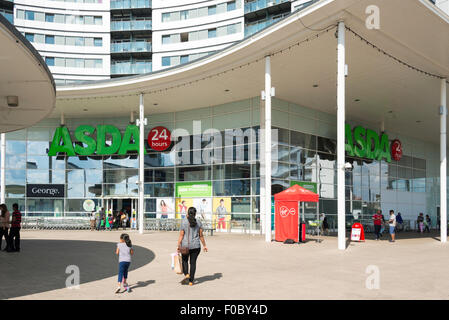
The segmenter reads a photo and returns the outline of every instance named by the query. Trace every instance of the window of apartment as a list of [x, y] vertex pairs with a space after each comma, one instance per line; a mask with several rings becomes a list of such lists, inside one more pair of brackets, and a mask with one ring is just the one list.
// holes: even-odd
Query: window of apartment
[[94, 46], [99, 47], [103, 46], [102, 45], [102, 38], [94, 38]]
[[219, 37], [227, 35], [227, 27], [225, 26], [220, 26], [222, 27], [217, 27], [217, 37]]
[[227, 7], [226, 3], [220, 3], [222, 4], [217, 4], [217, 14], [219, 14], [223, 13], [227, 11]]
[[75, 20], [76, 24], [84, 24], [84, 16], [77, 15], [79, 16], [76, 16]]
[[26, 20], [34, 20], [34, 12], [32, 11], [25, 11]]
[[75, 58], [75, 66], [78, 68], [84, 68], [85, 66], [84, 61], [85, 60], [81, 58], [77, 58], [76, 60]]
[[68, 24], [75, 24], [76, 18], [76, 16], [72, 15], [66, 15], [65, 18], [65, 23]]
[[75, 37], [67, 36], [66, 39], [66, 45], [71, 46], [75, 46]]
[[41, 34], [35, 34], [34, 37], [34, 42], [37, 43], [45, 43], [45, 35]]
[[96, 16], [95, 15], [94, 20], [95, 25], [102, 25], [102, 17], [100, 16]]
[[217, 37], [217, 29], [215, 28], [211, 29], [209, 29], [208, 32], [208, 38], [213, 38]]
[[45, 22], [45, 13], [41, 12], [34, 12], [34, 20], [42, 22]]
[[55, 14], [54, 17], [54, 21], [55, 23], [59, 23], [64, 24], [65, 22], [65, 15], [61, 14]]
[[170, 57], [162, 57], [162, 66], [170, 66]]
[[45, 57], [45, 61], [48, 66], [54, 66], [55, 64], [54, 57]]
[[102, 68], [103, 66], [102, 59], [94, 59], [95, 67], [96, 68]]
[[65, 67], [65, 60], [64, 58], [56, 57], [55, 58], [55, 66], [61, 67]]
[[185, 33], [181, 33], [180, 36], [180, 41], [183, 42], [187, 42], [189, 41], [188, 36], [188, 32], [183, 32]]
[[209, 6], [208, 9], [208, 15], [215, 15], [216, 13], [216, 7], [214, 4], [213, 6]]
[[227, 2], [227, 11], [231, 11], [236, 9], [236, 2], [234, 1], [230, 1], [232, 2]]
[[75, 45], [78, 46], [84, 46], [84, 38], [82, 37], [75, 37]]
[[190, 9], [188, 12], [188, 18], [190, 19], [199, 17], [198, 16], [198, 9]]
[[172, 56], [171, 59], [171, 65], [176, 66], [174, 65], [179, 65], [180, 63], [180, 56]]
[[45, 43], [48, 44], [55, 44], [55, 39], [53, 35], [45, 35]]
[[76, 62], [74, 61], [77, 59], [71, 58], [65, 58], [65, 66], [69, 68], [74, 68], [76, 66]]
[[230, 35], [228, 34], [233, 34], [237, 32], [236, 25], [237, 24], [230, 24], [232, 25], [228, 25], [227, 28], [227, 34]]
[[25, 19], [25, 11], [23, 10], [18, 9], [17, 12], [17, 19]]
[[198, 40], [203, 40], [208, 38], [208, 30], [202, 30], [198, 31]]
[[65, 37], [63, 36], [55, 36], [55, 44], [58, 45], [65, 45]]
[[202, 7], [197, 9], [198, 11], [198, 17], [201, 17], [208, 16], [208, 7]]
[[85, 68], [95, 68], [95, 63], [93, 59], [86, 59], [85, 62]]
[[34, 42], [34, 34], [32, 33], [25, 33], [25, 38], [30, 42]]
[[87, 46], [94, 46], [94, 38], [89, 37], [85, 37], [87, 38], [84, 38], [84, 45]]
[[198, 32], [196, 31], [191, 31], [193, 32], [189, 32], [189, 41], [194, 41], [198, 40]]
[[94, 25], [94, 17], [92, 16], [85, 16], [84, 19], [84, 23], [90, 25]]
[[169, 44], [170, 42], [170, 35], [163, 35], [162, 38], [162, 44]]
[[54, 14], [48, 13], [46, 13], [45, 16], [45, 21], [48, 22], [49, 22], [53, 23], [54, 21]]
[[179, 34], [172, 34], [170, 37], [170, 43], [179, 43], [181, 40], [181, 35]]
[[162, 13], [162, 22], [166, 22], [170, 21], [170, 13]]
[[189, 56], [187, 55], [184, 55], [180, 56], [180, 63], [183, 64], [188, 62], [189, 60]]
[[183, 20], [189, 19], [189, 12], [188, 10], [185, 10], [181, 11], [180, 15], [180, 19]]

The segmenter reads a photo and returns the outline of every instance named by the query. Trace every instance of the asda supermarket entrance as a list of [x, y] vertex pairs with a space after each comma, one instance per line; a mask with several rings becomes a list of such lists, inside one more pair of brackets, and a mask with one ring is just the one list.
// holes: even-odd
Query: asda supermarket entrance
[[129, 227], [133, 229], [137, 228], [137, 218], [138, 197], [131, 197], [124, 195], [126, 196], [119, 196], [103, 197], [103, 206], [108, 216], [113, 218], [113, 221], [120, 221], [120, 216], [121, 212], [124, 212], [126, 216], [126, 227]]

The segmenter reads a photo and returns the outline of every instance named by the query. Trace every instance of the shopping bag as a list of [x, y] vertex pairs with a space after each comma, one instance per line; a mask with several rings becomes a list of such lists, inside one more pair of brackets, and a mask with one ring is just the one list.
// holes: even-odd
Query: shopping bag
[[177, 254], [172, 254], [172, 268], [175, 272], [175, 273], [179, 274], [183, 274], [182, 265], [182, 258], [180, 254], [176, 253]]

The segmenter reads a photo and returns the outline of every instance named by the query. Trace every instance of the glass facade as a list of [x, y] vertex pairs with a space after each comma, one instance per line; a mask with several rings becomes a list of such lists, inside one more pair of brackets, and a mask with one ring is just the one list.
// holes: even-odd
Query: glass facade
[[[258, 230], [260, 219], [260, 178], [259, 139], [260, 120], [259, 97], [225, 104], [192, 110], [150, 115], [146, 135], [152, 127], [164, 126], [177, 136], [169, 149], [163, 152], [155, 152], [146, 145], [148, 153], [145, 157], [145, 187], [146, 217], [156, 217], [158, 198], [167, 198], [177, 202], [177, 186], [181, 183], [210, 183], [211, 191], [209, 197], [213, 202], [223, 198], [229, 201], [233, 220], [245, 221], [250, 224], [252, 229]], [[126, 155], [68, 157], [61, 155], [51, 157], [47, 155], [58, 120], [45, 120], [34, 127], [12, 133], [7, 133], [6, 155], [6, 190], [7, 204], [18, 202], [27, 216], [82, 216], [86, 214], [81, 207], [85, 199], [94, 199], [99, 205], [104, 198], [124, 197], [134, 198], [138, 197], [138, 157], [134, 152]], [[273, 140], [272, 163], [272, 195], [287, 188], [295, 181], [314, 182], [320, 197], [319, 211], [326, 213], [331, 224], [337, 213], [336, 147], [334, 116], [277, 99], [273, 99], [272, 123], [277, 132]], [[346, 185], [347, 215], [357, 212], [363, 215], [370, 215], [377, 209], [400, 211], [405, 219], [415, 217], [420, 211], [436, 216], [437, 191], [435, 173], [439, 166], [428, 159], [437, 159], [420, 141], [404, 142], [404, 155], [400, 161], [389, 162], [347, 157], [346, 161], [352, 163], [353, 168], [345, 173]], [[30, 184], [64, 184], [65, 198], [31, 198], [26, 196], [26, 187]], [[128, 124], [129, 118], [87, 119], [66, 119], [68, 129], [73, 137], [74, 129], [83, 124], [95, 126], [102, 124], [112, 124], [124, 132]], [[316, 215], [316, 204], [306, 206], [306, 213], [311, 216]], [[213, 141], [207, 138], [206, 130], [212, 129], [216, 130]], [[245, 136], [241, 140], [235, 137], [235, 129], [241, 129]], [[200, 133], [193, 135], [194, 121], [201, 126]], [[209, 161], [205, 154], [214, 154], [213, 161]]]

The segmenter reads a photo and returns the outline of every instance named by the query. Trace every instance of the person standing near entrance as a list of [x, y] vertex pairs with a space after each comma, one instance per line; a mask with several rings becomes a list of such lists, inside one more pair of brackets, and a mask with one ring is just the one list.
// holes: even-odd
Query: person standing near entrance
[[0, 207], [1, 212], [0, 217], [0, 251], [3, 237], [5, 238], [6, 246], [4, 250], [4, 251], [8, 251], [10, 247], [9, 238], [10, 219], [10, 214], [5, 204], [1, 204]]
[[425, 218], [424, 224], [425, 226], [425, 230], [423, 231], [426, 231], [426, 229], [428, 233], [430, 233], [431, 223], [431, 219], [429, 215], [427, 214]]
[[381, 210], [378, 210], [376, 214], [373, 215], [372, 220], [373, 218], [375, 237], [376, 235], [376, 240], [379, 240], [381, 236], [380, 229], [381, 231], [382, 223], [382, 219]]
[[17, 203], [14, 203], [12, 207], [13, 207], [13, 209], [11, 225], [9, 237], [10, 248], [10, 252], [20, 252], [20, 236], [21, 222], [21, 218], [22, 216]]
[[[196, 269], [196, 262], [201, 250], [201, 242], [203, 245], [205, 253], [208, 251], [204, 237], [201, 221], [197, 220], [195, 216], [197, 210], [193, 207], [189, 207], [186, 219], [182, 220], [180, 233], [178, 241], [177, 249], [182, 255], [183, 272], [185, 277], [181, 282], [186, 285], [188, 281], [189, 286], [193, 286]], [[190, 274], [189, 271], [189, 257], [190, 259]]]
[[96, 226], [96, 212], [94, 209], [91, 213], [90, 218], [90, 227], [91, 231], [94, 231]]
[[403, 225], [403, 220], [400, 212], [399, 211], [396, 217], [397, 226], [396, 230], [399, 232], [403, 230], [404, 226]]
[[423, 234], [424, 218], [423, 213], [420, 213], [418, 216], [417, 220], [418, 228], [419, 232], [422, 234]]
[[390, 217], [388, 222], [389, 224], [389, 232], [391, 236], [391, 238], [390, 242], [395, 242], [395, 233], [396, 221], [396, 217], [394, 214], [394, 210], [390, 210]]
[[104, 214], [104, 210], [103, 207], [100, 207], [100, 209], [98, 213], [96, 215], [96, 219], [97, 231], [99, 231], [101, 227], [102, 215]]

